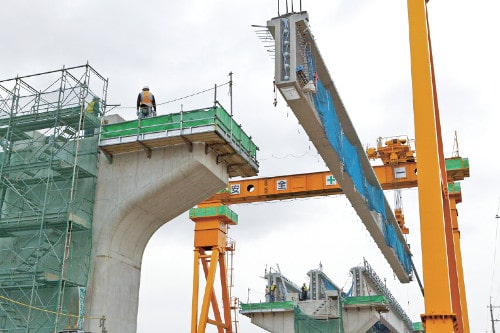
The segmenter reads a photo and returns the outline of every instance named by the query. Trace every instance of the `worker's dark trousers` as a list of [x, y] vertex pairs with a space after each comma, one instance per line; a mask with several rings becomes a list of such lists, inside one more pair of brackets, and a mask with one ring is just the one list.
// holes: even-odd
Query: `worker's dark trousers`
[[152, 116], [153, 114], [152, 108], [148, 107], [141, 107], [139, 110], [138, 114], [138, 118], [141, 119], [143, 119]]

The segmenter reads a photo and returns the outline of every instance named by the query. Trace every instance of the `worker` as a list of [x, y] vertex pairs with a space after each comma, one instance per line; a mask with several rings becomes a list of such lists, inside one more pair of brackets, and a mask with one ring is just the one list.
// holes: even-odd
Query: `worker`
[[276, 286], [273, 282], [270, 286], [269, 294], [270, 296], [270, 302], [274, 302], [275, 300], [275, 296]]
[[[93, 117], [97, 117], [100, 116], [99, 105], [99, 101], [101, 100], [97, 97], [94, 97], [92, 101], [88, 104], [86, 108], [86, 112], [89, 116]], [[94, 126], [93, 128], [91, 124], [90, 126], [86, 125], [87, 129], [84, 130], [84, 136], [93, 136], [94, 134]]]
[[137, 114], [139, 119], [143, 119], [149, 117], [156, 116], [156, 104], [154, 95], [149, 91], [149, 86], [144, 86], [139, 94], [137, 98]]
[[303, 301], [307, 299], [307, 293], [308, 289], [305, 283], [304, 282], [301, 288], [301, 300]]

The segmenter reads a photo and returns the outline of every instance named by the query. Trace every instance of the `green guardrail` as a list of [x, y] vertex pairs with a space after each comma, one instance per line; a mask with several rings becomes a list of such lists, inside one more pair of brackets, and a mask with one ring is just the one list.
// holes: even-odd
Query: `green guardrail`
[[423, 323], [421, 322], [417, 322], [413, 323], [413, 328], [414, 332], [424, 332], [424, 330]]
[[348, 305], [367, 304], [379, 303], [382, 304], [389, 304], [389, 302], [385, 296], [383, 295], [374, 295], [372, 296], [359, 296], [347, 297], [343, 299], [344, 304]]
[[449, 194], [456, 193], [461, 193], [461, 186], [459, 182], [455, 182], [451, 183], [448, 183], [448, 192]]
[[464, 158], [456, 157], [458, 158], [453, 158], [445, 159], [445, 168], [450, 171], [452, 170], [456, 170], [465, 169], [469, 168], [469, 162], [468, 158]]
[[224, 216], [231, 220], [235, 225], [238, 224], [238, 215], [227, 206], [221, 205], [220, 206], [216, 206], [197, 208], [191, 208], [189, 212], [189, 217], [192, 218], [207, 217]]
[[220, 107], [210, 107], [201, 109], [147, 118], [140, 120], [135, 120], [112, 124], [107, 125], [103, 125], [101, 133], [101, 140], [152, 133], [196, 127], [212, 125], [221, 130], [231, 141], [235, 143], [247, 154], [255, 161], [256, 157], [257, 146], [253, 143], [251, 139], [234, 120], [232, 116], [228, 114], [226, 110]]
[[241, 311], [257, 311], [261, 310], [270, 311], [274, 309], [286, 310], [295, 308], [294, 307], [294, 303], [291, 301], [285, 301], [281, 302], [273, 302], [253, 303], [249, 303], [247, 304], [241, 303]]

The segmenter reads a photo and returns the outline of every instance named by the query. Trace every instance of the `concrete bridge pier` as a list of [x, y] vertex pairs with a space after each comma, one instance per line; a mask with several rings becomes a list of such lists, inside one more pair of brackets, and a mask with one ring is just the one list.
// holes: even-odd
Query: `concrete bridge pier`
[[84, 326], [86, 332], [101, 332], [100, 321], [94, 318], [105, 316], [105, 327], [108, 332], [136, 333], [141, 268], [142, 258], [147, 243], [156, 230], [169, 221], [226, 186], [228, 181], [227, 165], [223, 163], [216, 163], [217, 157], [213, 152], [205, 150], [205, 143], [193, 143], [191, 150], [189, 145], [181, 144], [159, 148], [152, 150], [151, 158], [147, 158], [145, 151], [138, 151], [114, 155], [112, 164], [101, 154], [98, 172], [92, 238], [91, 272], [86, 296], [85, 313], [94, 319], [86, 319]]

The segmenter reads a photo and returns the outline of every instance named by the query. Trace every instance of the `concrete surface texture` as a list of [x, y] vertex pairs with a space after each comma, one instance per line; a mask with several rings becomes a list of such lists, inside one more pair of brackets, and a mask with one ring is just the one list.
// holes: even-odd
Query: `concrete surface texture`
[[[194, 143], [191, 152], [186, 145], [177, 145], [153, 150], [151, 158], [147, 158], [144, 151], [115, 155], [111, 164], [101, 155], [98, 172], [93, 226], [91, 270], [85, 307], [87, 314], [93, 317], [105, 317], [105, 328], [109, 332], [132, 333], [136, 332], [142, 257], [147, 243], [156, 230], [169, 221], [225, 187], [228, 181], [226, 164], [216, 164], [216, 156], [206, 151], [204, 143]], [[99, 320], [86, 320], [85, 331], [100, 332]]]

